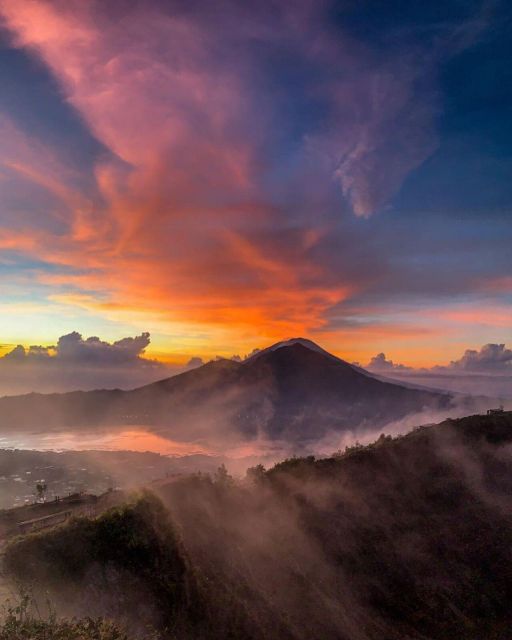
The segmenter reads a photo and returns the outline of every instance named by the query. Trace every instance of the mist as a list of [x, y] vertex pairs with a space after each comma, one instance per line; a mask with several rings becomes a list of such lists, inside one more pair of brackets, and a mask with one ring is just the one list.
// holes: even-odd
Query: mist
[[424, 372], [412, 370], [403, 372], [395, 371], [385, 374], [387, 378], [402, 382], [408, 382], [435, 389], [476, 396], [485, 396], [498, 399], [512, 399], [512, 375], [483, 373], [446, 373]]
[[493, 418], [475, 416], [413, 430], [409, 435], [381, 438], [365, 447], [355, 446], [326, 459], [291, 458], [267, 470], [252, 468], [244, 479], [235, 480], [222, 467], [213, 473], [177, 476], [153, 485], [151, 490], [123, 498], [128, 504], [103, 513], [95, 521], [82, 520], [15, 544], [7, 553], [6, 569], [32, 588], [36, 599], [50, 594], [60, 613], [70, 616], [101, 615], [114, 618], [129, 630], [130, 638], [147, 638], [152, 627], [161, 638], [191, 639], [232, 637], [301, 640], [319, 639], [404, 640], [411, 637], [468, 638], [492, 637], [482, 631], [501, 628], [510, 617], [507, 594], [512, 587], [507, 560], [512, 533], [510, 412]]

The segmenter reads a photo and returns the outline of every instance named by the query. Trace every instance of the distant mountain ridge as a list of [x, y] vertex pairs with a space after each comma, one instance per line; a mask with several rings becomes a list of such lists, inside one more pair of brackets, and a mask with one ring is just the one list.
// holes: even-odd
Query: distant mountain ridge
[[273, 345], [240, 362], [221, 359], [172, 377], [128, 391], [116, 389], [58, 394], [34, 394], [0, 398], [0, 428], [79, 428], [98, 425], [128, 424], [149, 425], [156, 432], [166, 437], [191, 439], [215, 435], [219, 437], [229, 434], [251, 439], [260, 437], [298, 442], [319, 439], [328, 432], [359, 428], [374, 428], [426, 409], [438, 410], [450, 407], [451, 395], [426, 390], [412, 389], [396, 383], [380, 380], [327, 352], [309, 340], [298, 338]]

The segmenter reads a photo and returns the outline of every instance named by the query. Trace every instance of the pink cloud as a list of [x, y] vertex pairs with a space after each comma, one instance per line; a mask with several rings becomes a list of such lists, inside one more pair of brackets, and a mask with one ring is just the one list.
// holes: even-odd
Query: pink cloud
[[[247, 99], [250, 62], [242, 56], [228, 64], [221, 53], [223, 33], [210, 32], [204, 25], [187, 18], [168, 15], [159, 10], [127, 5], [121, 16], [102, 11], [98, 3], [32, 1], [25, 4], [0, 3], [0, 9], [18, 44], [36, 52], [60, 81], [69, 102], [77, 109], [95, 136], [120, 160], [101, 159], [96, 168], [97, 184], [105, 204], [98, 209], [90, 206], [86, 198], [41, 173], [42, 153], [38, 154], [39, 166], [11, 164], [22, 175], [65, 201], [70, 231], [64, 238], [45, 235], [44, 240], [18, 247], [33, 250], [43, 259], [75, 267], [87, 263], [89, 273], [43, 275], [44, 282], [102, 290], [108, 280], [109, 295], [122, 305], [164, 309], [190, 320], [212, 322], [275, 322], [278, 326], [286, 316], [286, 327], [317, 325], [323, 310], [346, 295], [348, 284], [323, 285], [322, 270], [307, 259], [307, 251], [314, 247], [316, 230], [305, 227], [303, 249], [300, 234], [289, 233], [290, 242], [300, 241], [295, 253], [277, 246], [266, 247], [251, 230], [267, 223], [276, 213], [256, 190], [258, 131], [267, 114], [257, 113]], [[239, 298], [244, 294], [251, 297], [247, 304]], [[252, 131], [247, 129], [247, 118], [251, 121]]]
[[[62, 0], [0, 1], [0, 13], [15, 42], [43, 60], [58, 81], [66, 99], [106, 151], [94, 166], [97, 195], [78, 189], [63, 162], [33, 140], [13, 139], [3, 165], [58, 200], [58, 206], [44, 215], [57, 217], [65, 228], [61, 234], [29, 222], [20, 230], [0, 229], [0, 247], [11, 248], [70, 269], [39, 276], [41, 282], [56, 288], [61, 300], [77, 301], [95, 311], [116, 308], [153, 310], [170, 319], [249, 328], [274, 337], [322, 328], [327, 311], [367, 286], [365, 266], [349, 276], [331, 266], [337, 260], [319, 255], [332, 227], [322, 218], [333, 178], [340, 183], [339, 208], [343, 210], [343, 194], [356, 216], [367, 216], [385, 206], [408, 174], [430, 154], [437, 143], [432, 121], [435, 110], [435, 94], [429, 86], [418, 101], [416, 84], [424, 63], [410, 54], [383, 60], [347, 36], [333, 35], [323, 22], [323, 3], [264, 3], [250, 8], [243, 3], [222, 2], [180, 12], [172, 4]], [[284, 158], [292, 176], [281, 170], [281, 150], [272, 146], [287, 124], [278, 95], [261, 81], [263, 52], [272, 47], [282, 48], [297, 67], [310, 66], [315, 71], [304, 87], [304, 99], [320, 103], [325, 111], [325, 127], [304, 130], [293, 159]]]

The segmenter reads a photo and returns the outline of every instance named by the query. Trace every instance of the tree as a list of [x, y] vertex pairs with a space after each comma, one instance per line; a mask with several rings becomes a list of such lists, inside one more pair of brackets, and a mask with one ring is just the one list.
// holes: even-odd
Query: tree
[[265, 480], [266, 474], [266, 469], [262, 464], [258, 464], [258, 465], [248, 468], [246, 472], [246, 479], [251, 482], [255, 484], [259, 484]]
[[227, 486], [233, 484], [233, 478], [228, 472], [226, 467], [223, 462], [220, 467], [216, 471], [214, 479], [215, 483], [223, 486]]
[[36, 488], [37, 495], [38, 501], [43, 502], [45, 502], [47, 489], [47, 484], [42, 481], [37, 483]]

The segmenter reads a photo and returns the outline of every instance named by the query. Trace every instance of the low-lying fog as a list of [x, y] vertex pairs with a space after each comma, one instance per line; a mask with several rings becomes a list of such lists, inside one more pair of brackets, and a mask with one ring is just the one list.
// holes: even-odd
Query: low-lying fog
[[[166, 456], [189, 456], [198, 455], [221, 456], [240, 461], [244, 459], [278, 460], [291, 455], [315, 454], [320, 456], [327, 455], [358, 442], [364, 444], [371, 442], [381, 434], [396, 435], [406, 433], [416, 426], [440, 422], [447, 418], [461, 417], [468, 414], [467, 406], [455, 403], [451, 408], [437, 411], [427, 410], [410, 414], [403, 419], [391, 422], [377, 429], [361, 426], [327, 433], [322, 438], [298, 444], [283, 440], [262, 437], [247, 439], [224, 428], [215, 429], [214, 420], [208, 434], [200, 439], [193, 440], [173, 439], [165, 434], [165, 429], [160, 426], [157, 433], [154, 425], [114, 425], [88, 429], [73, 430], [19, 430], [11, 432], [4, 430], [0, 436], [0, 449], [27, 449], [43, 451], [83, 451], [87, 450], [153, 452]], [[484, 413], [490, 404], [488, 400], [475, 401], [474, 413]], [[512, 401], [505, 401], [505, 409], [512, 409]], [[232, 468], [239, 466], [234, 463]]]

